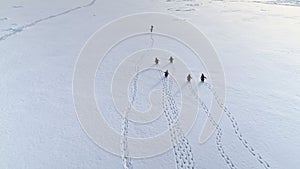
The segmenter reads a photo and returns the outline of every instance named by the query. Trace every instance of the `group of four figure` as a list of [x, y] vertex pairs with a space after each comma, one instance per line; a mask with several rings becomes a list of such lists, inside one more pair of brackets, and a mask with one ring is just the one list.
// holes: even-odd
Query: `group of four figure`
[[[202, 73], [200, 77], [201, 82], [204, 82], [206, 78], [204, 74]], [[192, 78], [191, 74], [188, 74], [187, 79], [188, 83], [189, 82], [193, 79]], [[167, 69], [164, 73], [164, 76], [167, 78], [169, 74], [168, 70]], [[170, 63], [173, 63], [174, 62], [174, 58], [171, 56], [169, 59]], [[150, 30], [151, 34], [153, 31], [154, 27], [155, 26], [151, 25]], [[159, 64], [159, 59], [157, 58], [155, 58], [155, 64]]]

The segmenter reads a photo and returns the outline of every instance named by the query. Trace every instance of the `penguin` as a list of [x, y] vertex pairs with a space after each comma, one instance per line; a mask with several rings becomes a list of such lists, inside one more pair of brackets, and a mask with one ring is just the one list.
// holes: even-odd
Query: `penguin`
[[158, 64], [159, 63], [159, 59], [157, 58], [155, 58], [155, 64]]
[[173, 63], [174, 59], [172, 56], [169, 58], [170, 63]]
[[169, 74], [168, 70], [167, 69], [164, 73], [164, 76], [167, 78]]
[[189, 74], [188, 73], [187, 80], [189, 83], [192, 79], [192, 76]]
[[204, 82], [206, 78], [202, 72], [200, 79], [201, 79], [201, 82]]

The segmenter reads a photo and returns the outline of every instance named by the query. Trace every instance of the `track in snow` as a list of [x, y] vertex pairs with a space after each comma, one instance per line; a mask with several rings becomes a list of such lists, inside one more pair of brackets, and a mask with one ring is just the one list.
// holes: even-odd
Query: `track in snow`
[[[171, 91], [172, 91], [173, 82], [174, 81], [169, 78], [162, 77], [163, 85], [163, 107], [165, 116], [168, 122], [171, 140], [173, 147], [177, 169], [193, 169], [195, 168], [195, 164], [191, 146], [189, 143], [182, 130], [180, 124], [178, 120], [179, 112], [175, 101], [172, 95]], [[160, 76], [161, 74], [163, 72], [160, 72]]]
[[136, 75], [133, 79], [133, 86], [131, 86], [130, 90], [130, 94], [131, 98], [129, 108], [128, 106], [125, 113], [125, 117], [123, 117], [123, 121], [121, 129], [121, 150], [122, 156], [121, 156], [124, 169], [133, 169], [133, 166], [131, 161], [131, 157], [129, 156], [128, 141], [127, 139], [128, 135], [128, 112], [130, 112], [134, 103], [136, 99], [137, 91], [138, 86], [137, 85], [138, 79], [140, 75], [139, 70], [140, 69], [139, 65], [140, 63], [143, 59], [153, 47], [154, 43], [154, 40], [151, 32], [150, 37], [151, 42], [149, 47], [149, 51], [142, 56], [136, 63], [135, 67]]
[[121, 149], [122, 157], [121, 155], [123, 167], [125, 169], [132, 169], [133, 167], [131, 161], [131, 159], [129, 155], [128, 148], [127, 140], [128, 130], [128, 121], [127, 116], [126, 118], [128, 112], [125, 112], [125, 117], [123, 118], [121, 134]]
[[125, 169], [132, 169], [133, 167], [131, 160], [131, 157], [129, 156], [128, 143], [128, 139], [127, 141], [128, 135], [128, 112], [131, 111], [133, 103], [134, 103], [136, 97], [137, 89], [137, 82], [139, 73], [134, 78], [133, 86], [130, 91], [131, 91], [131, 97], [132, 95], [130, 102], [129, 107], [127, 107], [125, 114], [125, 115], [123, 118], [121, 130], [121, 149], [122, 157], [121, 155], [123, 167]]
[[254, 158], [256, 158], [261, 165], [266, 169], [269, 169], [270, 167], [270, 166], [266, 160], [251, 146], [250, 146], [248, 142], [244, 137], [241, 132], [238, 124], [235, 118], [228, 108], [225, 105], [219, 97], [216, 92], [210, 84], [206, 83], [204, 83], [204, 84], [212, 93], [218, 104], [223, 110], [230, 121], [234, 130], [234, 132], [238, 139], [243, 144], [244, 148], [246, 148]]
[[216, 145], [217, 149], [229, 168], [231, 169], [235, 169], [238, 167], [236, 167], [231, 159], [227, 153], [225, 152], [222, 140], [222, 134], [223, 136], [222, 130], [218, 124], [213, 118], [210, 113], [208, 108], [206, 105], [198, 95], [196, 91], [193, 88], [189, 82], [188, 86], [191, 90], [194, 98], [198, 100], [200, 103], [200, 105], [204, 111], [210, 122], [215, 126], [217, 131], [216, 136]]
[[[249, 151], [252, 156], [257, 159], [260, 164], [266, 169], [270, 169], [270, 166], [267, 161], [263, 159], [263, 158], [253, 147], [249, 145], [248, 141], [244, 138], [240, 130], [240, 128], [238, 124], [233, 115], [221, 100], [214, 89], [213, 89], [212, 85], [211, 85], [207, 83], [203, 83], [212, 93], [217, 102], [217, 103], [222, 109], [225, 113], [227, 118], [230, 120], [232, 128], [234, 129], [234, 132], [237, 137], [241, 142], [244, 147], [245, 148]], [[207, 107], [198, 95], [191, 85], [190, 87], [193, 93], [194, 97], [200, 101], [200, 104], [208, 116], [209, 117], [211, 118]], [[217, 142], [219, 141], [220, 145], [217, 144], [217, 146], [219, 146], [218, 150], [222, 147], [221, 143], [222, 143], [221, 137], [222, 133], [219, 133], [220, 132], [217, 130], [221, 130], [221, 129], [214, 119], [208, 119], [215, 124], [217, 131], [217, 138], [216, 136]], [[227, 156], [223, 157], [223, 155], [221, 154], [222, 157], [226, 162], [230, 167], [230, 162], [231, 160], [226, 158], [229, 156]], [[228, 162], [225, 160], [230, 160]], [[219, 134], [219, 138], [218, 136], [218, 132]]]
[[89, 7], [95, 4], [96, 0], [93, 0], [87, 4], [80, 6], [75, 7], [68, 10], [66, 10], [62, 12], [52, 15], [39, 19], [27, 24], [20, 26], [16, 28], [11, 28], [9, 33], [7, 33], [0, 37], [0, 41], [3, 41], [10, 37], [22, 32], [27, 29], [36, 25], [40, 23], [57, 17], [68, 14], [69, 13], [76, 11], [83, 8]]

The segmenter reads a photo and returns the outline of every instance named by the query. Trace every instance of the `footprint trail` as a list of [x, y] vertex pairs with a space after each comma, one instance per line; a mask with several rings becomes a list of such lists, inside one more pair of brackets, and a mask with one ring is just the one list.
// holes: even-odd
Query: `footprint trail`
[[78, 10], [84, 8], [89, 7], [95, 4], [96, 0], [92, 0], [91, 2], [85, 5], [75, 7], [65, 11], [52, 15], [36, 20], [32, 22], [18, 27], [13, 29], [12, 30], [11, 32], [7, 33], [2, 36], [0, 36], [0, 41], [3, 41], [10, 37], [22, 32], [27, 29], [36, 25], [40, 23], [57, 17], [65, 15]]
[[189, 82], [188, 87], [191, 89], [193, 97], [198, 100], [199, 100], [200, 104], [200, 105], [204, 111], [207, 116], [209, 121], [213, 124], [217, 131], [216, 136], [216, 146], [219, 153], [224, 160], [227, 165], [230, 169], [237, 169], [237, 168], [227, 153], [225, 152], [222, 139], [222, 135], [223, 135], [221, 127], [218, 124], [213, 118], [210, 113], [208, 108], [206, 105], [198, 95], [195, 89], [194, 90], [192, 86]]
[[128, 139], [128, 114], [131, 110], [135, 100], [136, 100], [137, 91], [138, 87], [137, 85], [138, 79], [140, 75], [139, 71], [140, 69], [140, 63], [143, 59], [144, 57], [148, 55], [149, 51], [152, 49], [154, 44], [154, 40], [151, 32], [150, 37], [151, 41], [150, 45], [149, 50], [147, 53], [136, 62], [135, 67], [136, 75], [133, 79], [133, 84], [130, 88], [130, 99], [131, 97], [130, 103], [125, 112], [125, 117], [124, 115], [123, 120], [121, 128], [121, 150], [122, 156], [121, 156], [124, 169], [133, 169], [133, 164], [132, 166], [131, 158], [129, 155], [128, 142], [127, 137]]
[[162, 77], [163, 83], [163, 103], [164, 113], [166, 118], [168, 122], [171, 140], [175, 157], [176, 165], [177, 169], [195, 169], [195, 164], [191, 146], [189, 143], [182, 130], [180, 124], [178, 120], [179, 113], [178, 108], [174, 99], [171, 92], [172, 90], [173, 81], [168, 78], [166, 78]]
[[245, 149], [247, 149], [253, 157], [257, 159], [260, 164], [266, 169], [270, 169], [270, 165], [268, 163], [252, 146], [250, 146], [248, 142], [244, 137], [240, 130], [238, 123], [233, 115], [230, 111], [225, 105], [219, 97], [216, 92], [213, 88], [211, 84], [205, 83], [204, 82], [204, 86], [206, 86], [212, 93], [217, 102], [217, 103], [223, 110], [226, 115], [226, 116], [230, 121], [234, 130], [234, 132], [240, 142], [241, 142]]

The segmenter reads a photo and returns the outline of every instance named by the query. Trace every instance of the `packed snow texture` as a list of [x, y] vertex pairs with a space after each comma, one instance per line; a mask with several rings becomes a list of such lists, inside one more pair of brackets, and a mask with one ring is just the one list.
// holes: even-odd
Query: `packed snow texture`
[[[212, 89], [209, 83], [198, 85], [198, 90], [191, 88], [191, 97], [199, 100], [200, 106], [196, 122], [190, 133], [185, 136], [174, 130], [176, 136], [183, 136], [179, 140], [169, 135], [176, 143], [175, 148], [161, 155], [144, 159], [129, 159], [133, 168], [157, 169], [179, 168], [184, 165], [201, 169], [226, 168], [270, 168], [275, 169], [298, 168], [300, 153], [300, 40], [300, 6], [298, 0], [218, 1], [176, 0], [157, 1], [151, 0], [102, 1], [98, 0], [55, 0], [51, 1], [25, 0], [9, 0], [0, 2], [0, 108], [0, 169], [23, 169], [56, 168], [69, 169], [124, 168], [122, 158], [111, 154], [101, 149], [88, 137], [79, 124], [73, 104], [72, 89], [73, 70], [80, 50], [91, 35], [102, 26], [114, 19], [126, 15], [139, 12], [161, 12], [173, 14], [188, 20], [203, 32], [214, 46], [222, 63], [226, 79], [226, 103], [218, 102], [224, 110], [224, 115], [213, 137], [203, 144], [199, 144], [198, 139], [203, 123], [209, 116], [209, 109], [212, 99], [218, 99], [218, 95]], [[146, 131], [130, 125], [115, 122], [121, 121], [108, 113], [104, 115], [112, 128], [116, 128], [121, 133], [121, 129], [128, 126], [128, 135], [142, 136], [149, 135]], [[177, 44], [161, 37], [156, 37], [154, 47], [165, 48], [177, 54], [184, 62], [183, 49]], [[140, 37], [137, 42], [132, 41], [127, 43], [149, 49], [150, 37]], [[171, 95], [166, 94], [170, 85], [167, 81], [163, 92], [168, 102], [174, 102]], [[194, 74], [205, 72], [204, 65], [191, 68]], [[158, 130], [150, 130], [152, 135], [170, 125], [166, 122], [165, 126], [155, 126]], [[105, 95], [98, 95], [97, 99], [106, 100]], [[101, 80], [96, 77], [96, 85], [101, 86]], [[184, 150], [183, 159], [178, 156]], [[111, 105], [106, 105], [109, 113], [109, 108], [114, 109]], [[166, 114], [167, 120], [171, 114]]]

